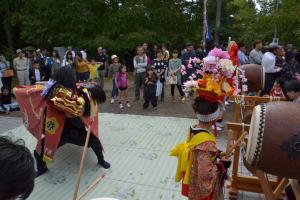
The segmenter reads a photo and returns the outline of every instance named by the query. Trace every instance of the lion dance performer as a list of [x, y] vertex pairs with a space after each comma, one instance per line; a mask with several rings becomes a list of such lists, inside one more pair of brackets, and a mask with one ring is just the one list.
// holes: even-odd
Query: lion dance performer
[[56, 73], [53, 80], [49, 80], [45, 86], [40, 85], [30, 86], [20, 86], [15, 89], [16, 97], [20, 105], [20, 108], [23, 114], [23, 121], [25, 126], [29, 131], [37, 140], [36, 148], [34, 152], [34, 156], [36, 160], [37, 168], [37, 177], [48, 171], [46, 163], [52, 161], [57, 149], [67, 143], [84, 146], [87, 134], [87, 129], [91, 129], [91, 134], [88, 145], [92, 148], [97, 157], [99, 165], [106, 169], [110, 168], [110, 164], [104, 160], [103, 149], [102, 145], [99, 139], [98, 126], [98, 104], [105, 102], [106, 98], [104, 91], [98, 86], [93, 84], [88, 84], [76, 85], [76, 81], [71, 68], [60, 68]]
[[222, 189], [227, 173], [227, 169], [230, 165], [230, 161], [220, 160], [221, 156], [221, 152], [216, 148], [216, 136], [209, 131], [212, 125], [219, 117], [223, 111], [223, 104], [224, 98], [237, 92], [237, 77], [234, 77], [235, 68], [230, 60], [227, 52], [214, 48], [204, 60], [202, 68], [198, 73], [202, 78], [195, 81], [193, 80], [189, 81], [184, 84], [186, 92], [194, 91], [196, 95], [192, 106], [197, 116], [198, 124], [190, 126], [185, 142], [177, 145], [171, 150], [170, 155], [178, 157], [178, 164], [176, 174], [176, 182], [182, 181], [182, 195], [186, 196], [190, 200], [201, 200], [224, 199]]

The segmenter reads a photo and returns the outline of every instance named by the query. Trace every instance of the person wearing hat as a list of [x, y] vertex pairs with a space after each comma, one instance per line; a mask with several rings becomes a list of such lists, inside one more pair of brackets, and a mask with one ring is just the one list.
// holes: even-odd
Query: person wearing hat
[[117, 73], [119, 72], [121, 65], [119, 62], [119, 57], [117, 55], [113, 55], [111, 56], [111, 60], [112, 64], [109, 67], [109, 77], [112, 77], [112, 83], [113, 85], [111, 95], [111, 103], [113, 104], [117, 98], [118, 96], [118, 87], [117, 89], [115, 78]]
[[105, 65], [108, 59], [106, 55], [104, 54], [103, 49], [102, 47], [98, 47], [96, 57], [95, 55], [95, 59], [94, 59], [96, 63], [100, 64], [100, 68], [99, 66], [98, 71], [99, 81], [98, 79], [99, 84], [103, 89], [104, 87], [104, 82], [105, 72], [106, 68]]
[[265, 86], [263, 90], [263, 95], [268, 95], [270, 92], [273, 86], [276, 79], [282, 76], [281, 75], [282, 68], [276, 66], [276, 57], [279, 53], [280, 46], [276, 43], [270, 43], [268, 47], [268, 51], [263, 55], [262, 62], [262, 67], [264, 68], [265, 72]]
[[29, 76], [29, 63], [30, 65], [29, 59], [25, 57], [25, 55], [21, 49], [17, 49], [16, 53], [17, 55], [17, 56], [13, 61], [13, 66], [17, 74], [18, 82], [19, 80], [19, 85], [30, 85]]

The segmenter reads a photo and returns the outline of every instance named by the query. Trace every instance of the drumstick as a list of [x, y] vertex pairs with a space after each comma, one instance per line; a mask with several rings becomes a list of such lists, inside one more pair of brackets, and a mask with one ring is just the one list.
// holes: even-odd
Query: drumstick
[[106, 174], [104, 174], [98, 177], [85, 191], [83, 191], [77, 199], [78, 200], [80, 200], [91, 190], [104, 178]]
[[232, 147], [227, 151], [226, 152], [225, 157], [228, 158], [229, 158], [231, 153], [235, 150], [236, 147], [240, 145], [248, 133], [246, 132], [244, 132], [236, 141], [236, 142], [233, 147]]
[[88, 128], [85, 144], [83, 151], [82, 158], [81, 157], [80, 167], [77, 177], [75, 189], [73, 197], [73, 200], [76, 200], [77, 198], [79, 188], [80, 184], [81, 177], [83, 170], [83, 168], [87, 152], [88, 148], [89, 139], [90, 139], [91, 130], [91, 126], [88, 127]]

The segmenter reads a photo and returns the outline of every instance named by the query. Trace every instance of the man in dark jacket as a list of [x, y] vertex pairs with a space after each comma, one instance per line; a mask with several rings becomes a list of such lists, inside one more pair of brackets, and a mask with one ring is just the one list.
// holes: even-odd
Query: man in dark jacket
[[35, 85], [37, 81], [38, 82], [43, 81], [45, 80], [45, 76], [44, 72], [42, 68], [40, 68], [40, 65], [38, 61], [37, 60], [33, 62], [33, 68], [30, 68], [29, 71], [29, 78], [31, 82], [31, 85]]

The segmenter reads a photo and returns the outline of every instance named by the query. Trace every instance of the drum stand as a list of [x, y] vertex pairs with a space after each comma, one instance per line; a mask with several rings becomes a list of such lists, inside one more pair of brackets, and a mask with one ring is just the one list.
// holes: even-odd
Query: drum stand
[[[235, 143], [242, 135], [242, 131], [249, 131], [250, 124], [241, 124], [241, 115], [247, 112], [252, 111], [255, 106], [261, 103], [266, 103], [274, 100], [269, 97], [245, 96], [238, 96], [240, 102], [236, 101], [235, 110], [235, 117], [234, 121], [238, 123], [227, 123], [228, 137], [228, 142], [227, 147], [229, 149], [228, 145], [233, 145], [229, 143]], [[261, 185], [259, 178], [255, 176], [250, 176], [240, 175], [238, 172], [239, 168], [240, 156], [240, 150], [241, 150], [240, 146], [236, 146], [233, 154], [233, 158], [232, 177], [227, 186], [229, 189], [229, 198], [233, 200], [237, 199], [237, 194], [239, 190], [258, 193], [265, 193]], [[270, 187], [274, 189], [278, 187], [283, 179], [277, 177], [277, 180], [269, 180], [268, 182]], [[241, 101], [242, 99], [244, 104], [243, 107], [244, 111], [245, 112], [241, 113]], [[285, 98], [281, 98], [280, 100], [285, 100]], [[231, 131], [234, 134], [230, 134]], [[231, 100], [236, 100], [235, 98]], [[276, 100], [278, 99], [273, 99]]]
[[279, 199], [282, 193], [285, 188], [289, 183], [289, 180], [285, 178], [282, 179], [279, 183], [275, 189], [274, 191], [271, 185], [269, 181], [268, 182], [267, 176], [264, 172], [260, 170], [256, 170], [256, 175], [259, 179], [259, 181], [264, 193], [267, 200], [274, 200]]

